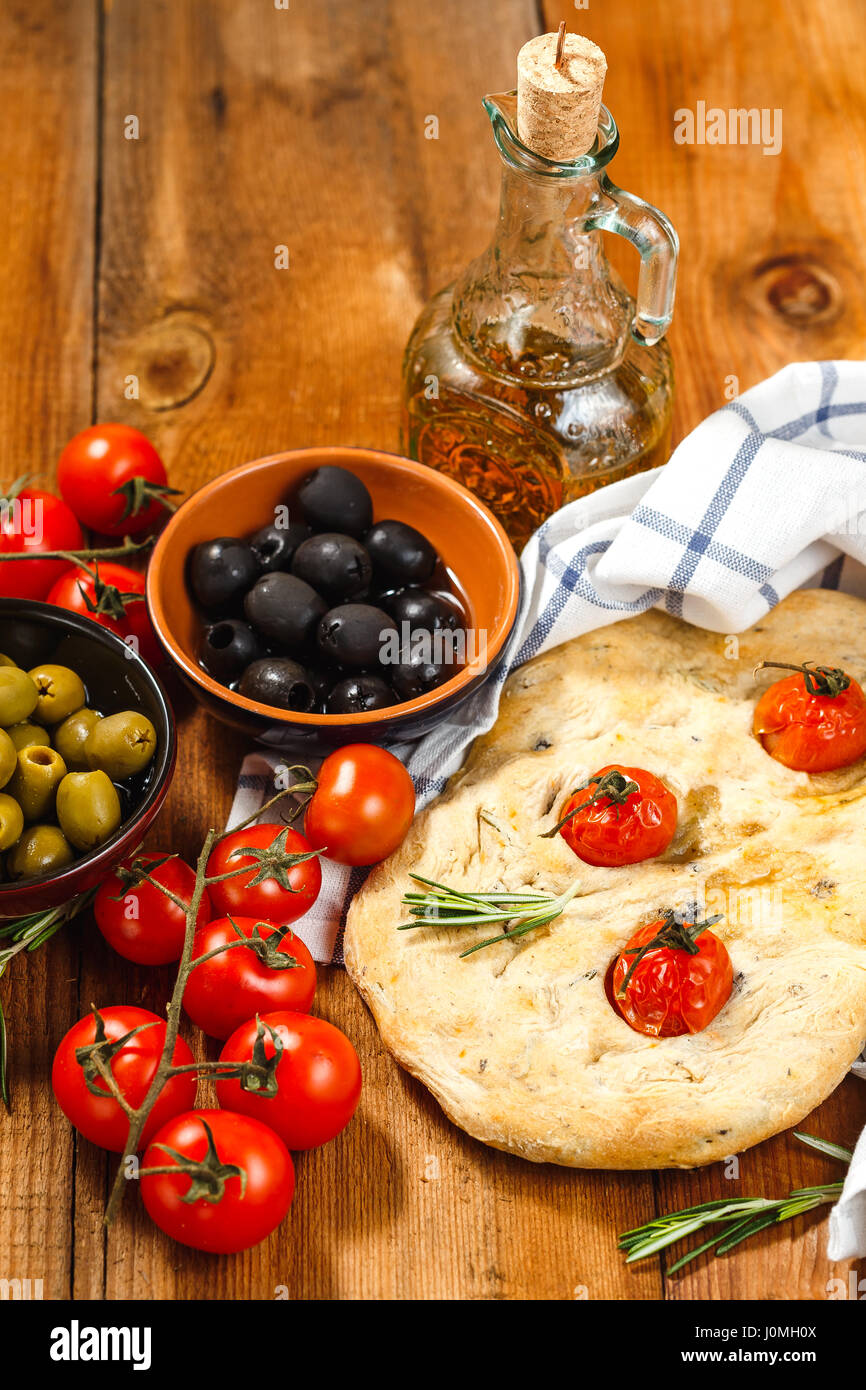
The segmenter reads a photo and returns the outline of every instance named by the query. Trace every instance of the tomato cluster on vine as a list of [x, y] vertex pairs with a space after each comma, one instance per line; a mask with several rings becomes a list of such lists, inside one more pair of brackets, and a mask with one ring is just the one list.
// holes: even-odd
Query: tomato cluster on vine
[[[105, 940], [123, 957], [142, 965], [162, 965], [182, 959], [179, 997], [189, 1020], [223, 1045], [216, 1061], [197, 1063], [180, 1035], [168, 1060], [167, 1020], [141, 1009], [121, 1005], [90, 1013], [65, 1035], [56, 1053], [51, 1081], [60, 1107], [83, 1136], [107, 1149], [129, 1153], [134, 1123], [139, 1126], [134, 1147], [144, 1151], [138, 1173], [144, 1205], [158, 1226], [176, 1239], [200, 1249], [227, 1253], [246, 1248], [267, 1236], [286, 1216], [295, 1190], [291, 1152], [328, 1144], [348, 1126], [360, 1100], [362, 1081], [360, 1062], [351, 1041], [330, 1022], [310, 1015], [317, 987], [313, 955], [292, 927], [314, 907], [321, 888], [323, 854], [347, 863], [369, 863], [390, 853], [410, 826], [416, 797], [409, 773], [390, 752], [370, 745], [352, 745], [329, 756], [315, 778], [309, 769], [297, 769], [309, 837], [284, 822], [247, 825], [218, 837], [197, 871], [174, 854], [149, 849], [126, 861], [100, 885], [93, 902], [94, 919]], [[213, 1076], [220, 1109], [196, 1108], [198, 1074]], [[184, 957], [194, 907], [193, 933]]]

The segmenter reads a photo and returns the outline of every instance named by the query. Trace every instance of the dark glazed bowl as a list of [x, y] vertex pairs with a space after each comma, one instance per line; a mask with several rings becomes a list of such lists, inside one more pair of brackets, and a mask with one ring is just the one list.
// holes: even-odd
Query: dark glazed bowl
[[[518, 612], [520, 573], [516, 555], [502, 527], [489, 510], [465, 488], [435, 470], [400, 457], [368, 449], [320, 447], [283, 453], [250, 462], [210, 481], [178, 508], [159, 538], [148, 569], [147, 602], [157, 635], [195, 697], [218, 719], [275, 748], [295, 748], [313, 755], [355, 741], [386, 743], [417, 738], [447, 718], [490, 679], [501, 661]], [[197, 543], [220, 536], [248, 536], [265, 524], [309, 472], [323, 465], [339, 465], [357, 474], [372, 494], [375, 521], [393, 517], [417, 527], [437, 550], [478, 634], [486, 633], [485, 646], [457, 674], [430, 693], [387, 709], [349, 715], [325, 715], [281, 710], [253, 701], [219, 684], [197, 665], [196, 651], [203, 624], [186, 584], [187, 559]]]
[[18, 917], [60, 905], [99, 883], [114, 867], [137, 848], [165, 799], [174, 769], [176, 754], [176, 733], [173, 713], [163, 687], [148, 665], [118, 637], [90, 619], [40, 602], [0, 597], [0, 649], [26, 670], [45, 660], [70, 666], [82, 676], [90, 706], [108, 713], [131, 708], [142, 710], [155, 726], [158, 746], [152, 762], [130, 793], [133, 804], [118, 830], [108, 841], [58, 872], [19, 882], [0, 882], [0, 919]]

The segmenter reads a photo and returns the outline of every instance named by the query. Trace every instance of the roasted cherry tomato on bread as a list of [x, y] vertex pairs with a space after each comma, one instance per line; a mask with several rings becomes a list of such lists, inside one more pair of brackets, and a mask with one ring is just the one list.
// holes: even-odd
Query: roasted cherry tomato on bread
[[669, 1037], [702, 1031], [715, 1018], [730, 997], [733, 979], [731, 962], [725, 944], [708, 928], [721, 919], [715, 917], [704, 923], [680, 923], [672, 911], [638, 929], [616, 960], [612, 977], [612, 990], [615, 1007], [634, 1030], [651, 1036]]
[[72, 438], [60, 454], [57, 473], [61, 496], [81, 522], [100, 533], [112, 536], [135, 535], [153, 526], [164, 512], [163, 500], [172, 490], [168, 488], [166, 471], [155, 448], [141, 432], [124, 424], [108, 423], [88, 427]]
[[545, 834], [546, 839], [559, 832], [580, 860], [595, 866], [612, 867], [636, 863], [659, 855], [669, 846], [675, 833], [677, 818], [677, 801], [673, 793], [653, 774], [641, 768], [607, 765], [599, 770], [585, 785], [571, 794], [556, 826]]
[[[53, 494], [33, 487], [12, 488], [12, 495], [0, 499], [0, 554], [36, 554], [47, 551], [77, 551], [84, 547], [84, 538], [77, 519], [68, 506]], [[44, 600], [52, 586], [70, 566], [69, 560], [23, 560], [0, 562], [0, 595], [39, 600]]]
[[840, 669], [806, 663], [799, 667], [788, 667], [781, 663], [761, 663], [765, 667], [789, 668], [793, 673], [774, 683], [763, 693], [755, 708], [753, 726], [755, 734], [772, 757], [792, 770], [814, 773], [829, 771], [854, 763], [866, 754], [866, 698], [859, 683]]
[[[277, 1094], [271, 1097], [242, 1089], [239, 1080], [217, 1080], [217, 1092], [221, 1106], [255, 1117], [270, 1126], [292, 1150], [312, 1149], [331, 1140], [344, 1129], [353, 1116], [361, 1094], [362, 1081], [360, 1063], [351, 1041], [338, 1029], [323, 1019], [301, 1013], [281, 1011], [263, 1015], [265, 1056], [272, 1059], [276, 1050], [270, 1031], [275, 1031], [283, 1048], [276, 1068]], [[252, 1060], [260, 1023], [253, 1017], [234, 1032], [220, 1052], [220, 1061], [237, 1064]]]
[[[158, 1067], [166, 1037], [166, 1021], [146, 1010], [131, 1006], [115, 1006], [84, 1017], [69, 1030], [57, 1048], [52, 1069], [52, 1087], [56, 1098], [67, 1119], [85, 1138], [109, 1151], [122, 1152], [129, 1133], [128, 1119], [115, 1098], [109, 1092], [97, 1066], [97, 1055], [110, 1069], [125, 1099], [133, 1109], [142, 1104]], [[143, 1131], [142, 1145], [171, 1117], [193, 1107], [197, 1084], [195, 1072], [191, 1071], [169, 1078], [158, 1096]], [[172, 1060], [176, 1066], [194, 1062], [188, 1045], [178, 1037]], [[106, 1093], [104, 1097], [91, 1093], [87, 1081]]]
[[312, 1006], [316, 985], [316, 974], [314, 962], [304, 942], [287, 927], [276, 927], [270, 923], [235, 915], [211, 921], [196, 934], [192, 959], [193, 965], [184, 995], [184, 1008], [194, 1023], [212, 1037], [225, 1039], [244, 1022], [257, 1014], [281, 1009], [305, 1012]]
[[[300, 833], [281, 825], [259, 824], [232, 833], [220, 841], [210, 855], [207, 866], [207, 878], [225, 876], [209, 886], [212, 905], [217, 914], [253, 916], [279, 926], [293, 921], [304, 914], [315, 902], [321, 886], [321, 871], [318, 853]], [[249, 866], [248, 872], [238, 873], [245, 866]]]
[[319, 769], [316, 789], [306, 810], [304, 835], [329, 858], [346, 865], [361, 866], [381, 862], [401, 844], [411, 826], [415, 809], [415, 789], [411, 778], [402, 762], [386, 750], [375, 745], [359, 743], [343, 747], [328, 756]]
[[273, 1131], [257, 1120], [227, 1111], [202, 1109], [178, 1115], [161, 1128], [143, 1155], [140, 1179], [141, 1196], [147, 1211], [157, 1226], [178, 1242], [211, 1253], [235, 1253], [249, 1248], [264, 1240], [281, 1222], [291, 1206], [295, 1183], [293, 1163], [287, 1148]]
[[[146, 881], [134, 882], [134, 866], [138, 864], [180, 900], [189, 904], [195, 885], [195, 874], [192, 868], [179, 858], [157, 851], [141, 853], [129, 860], [101, 883], [93, 903], [93, 914], [101, 934], [119, 955], [138, 964], [159, 965], [179, 960], [183, 950], [186, 920], [182, 909], [154, 885]], [[212, 917], [210, 899], [205, 889], [197, 916], [197, 931]]]

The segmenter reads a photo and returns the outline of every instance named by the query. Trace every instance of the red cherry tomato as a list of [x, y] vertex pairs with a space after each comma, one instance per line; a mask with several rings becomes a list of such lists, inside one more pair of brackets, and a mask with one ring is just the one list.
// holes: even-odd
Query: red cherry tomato
[[321, 871], [318, 855], [289, 864], [290, 858], [314, 854], [304, 836], [290, 828], [272, 824], [260, 824], [230, 834], [217, 845], [208, 860], [207, 877], [229, 874], [246, 865], [251, 865], [248, 873], [237, 874], [210, 885], [209, 889], [214, 911], [225, 916], [254, 916], [275, 925], [285, 925], [303, 915], [315, 902], [321, 887]]
[[[123, 618], [112, 617], [108, 612], [94, 612], [89, 608], [81, 590], [83, 588], [89, 600], [95, 606], [97, 602], [95, 595], [95, 582], [92, 576], [84, 569], [77, 567], [68, 569], [52, 586], [46, 597], [46, 602], [53, 605], [89, 618], [113, 632], [119, 637], [123, 638]], [[106, 571], [113, 571], [121, 567], [104, 564], [100, 568], [100, 577], [107, 584], [115, 585], [117, 580]]]
[[[84, 548], [84, 538], [78, 522], [69, 507], [57, 497], [40, 489], [25, 487], [12, 499], [0, 499], [0, 554], [35, 553], [46, 551], [75, 551]], [[72, 566], [65, 560], [29, 560], [0, 562], [0, 595], [42, 600], [59, 577]]]
[[[80, 567], [68, 569], [52, 587], [47, 596], [47, 602], [90, 618], [113, 632], [123, 640], [135, 639], [134, 646], [151, 665], [157, 664], [164, 658], [150, 621], [144, 596], [146, 583], [144, 575], [126, 566], [102, 561], [95, 569], [95, 575]], [[115, 616], [111, 611], [118, 599], [124, 612]], [[140, 595], [124, 599], [124, 595]], [[101, 607], [107, 611], [92, 611]]]
[[[581, 860], [591, 865], [613, 867], [640, 862], [663, 853], [674, 837], [677, 819], [677, 801], [673, 793], [655, 776], [644, 769], [607, 764], [589, 779], [589, 787], [571, 794], [563, 809], [562, 815], [571, 817], [561, 826], [560, 835]], [[627, 791], [627, 782], [636, 784], [636, 790]]]
[[858, 761], [866, 752], [866, 698], [860, 684], [836, 668], [815, 667], [802, 670], [774, 683], [761, 696], [755, 709], [753, 727], [764, 748], [772, 757], [792, 770], [814, 773], [833, 770]]
[[[121, 636], [125, 636], [130, 615], [137, 606], [147, 609], [144, 602], [145, 576], [126, 566], [109, 562], [102, 562], [95, 566], [95, 575], [81, 567], [69, 568], [52, 587], [47, 597], [48, 602], [96, 621]], [[115, 599], [124, 611], [115, 615], [109, 610], [109, 599]], [[142, 597], [124, 599], [123, 595], [138, 595]]]
[[[244, 1022], [256, 1014], [285, 1009], [306, 1012], [312, 1006], [316, 985], [316, 974], [314, 962], [304, 942], [289, 929], [279, 928], [251, 917], [233, 917], [214, 920], [197, 933], [193, 951], [193, 967], [184, 995], [184, 1008], [193, 1022], [210, 1036], [225, 1039]], [[198, 965], [194, 963], [221, 946], [238, 942], [239, 934], [256, 943], [254, 948], [236, 944]], [[281, 968], [267, 963], [272, 956], [286, 964]], [[268, 941], [276, 931], [279, 938], [268, 946]]]
[[[101, 883], [93, 903], [94, 918], [101, 933], [119, 955], [138, 964], [159, 965], [179, 960], [183, 949], [185, 933], [185, 914], [166, 895], [146, 881], [126, 886], [116, 871]], [[195, 874], [191, 867], [179, 858], [172, 857], [156, 868], [149, 868], [152, 877], [186, 903], [190, 903], [195, 883]], [[122, 867], [127, 869], [138, 860], [145, 868], [166, 857], [164, 851], [142, 852], [127, 860]], [[211, 918], [211, 903], [205, 889], [197, 916], [197, 929], [202, 928]]]
[[[200, 1110], [184, 1113], [169, 1121], [156, 1135], [143, 1156], [140, 1186], [145, 1209], [159, 1228], [180, 1243], [211, 1253], [236, 1253], [260, 1243], [281, 1223], [291, 1206], [295, 1181], [291, 1156], [278, 1136], [257, 1120], [223, 1110]], [[148, 1175], [147, 1168], [180, 1167], [177, 1158], [160, 1145], [197, 1163], [207, 1159], [210, 1146], [212, 1137], [212, 1164], [218, 1172], [220, 1167], [242, 1169], [244, 1173], [224, 1172], [218, 1200], [202, 1186], [203, 1196], [187, 1201], [194, 1183], [190, 1174], [184, 1172]]]
[[[362, 1078], [358, 1055], [348, 1038], [339, 1029], [322, 1019], [296, 1012], [276, 1012], [261, 1016], [261, 1022], [274, 1030], [284, 1046], [276, 1071], [278, 1094], [269, 1097], [242, 1090], [239, 1080], [216, 1081], [220, 1106], [254, 1117], [269, 1125], [293, 1151], [313, 1148], [330, 1141], [346, 1127], [355, 1112], [361, 1094]], [[233, 1033], [220, 1052], [220, 1060], [235, 1063], [251, 1060], [258, 1027], [257, 1019], [251, 1018]], [[275, 1054], [273, 1039], [266, 1034], [265, 1053], [269, 1059]]]
[[[58, 464], [58, 483], [63, 499], [82, 522], [100, 533], [112, 536], [135, 535], [153, 526], [164, 513], [164, 508], [147, 493], [147, 486], [165, 489], [167, 482], [166, 472], [157, 450], [141, 432], [127, 425], [110, 423], [91, 426], [81, 431], [63, 449]], [[141, 479], [145, 487], [141, 508], [124, 518], [128, 498], [119, 491], [135, 479]]]
[[[730, 958], [724, 943], [706, 927], [693, 938], [694, 954], [676, 943], [683, 939], [682, 933], [694, 934], [694, 924], [677, 925], [670, 915], [647, 924], [634, 934], [616, 961], [612, 979], [612, 991], [616, 1007], [634, 1030], [651, 1036], [669, 1037], [698, 1032], [706, 1028], [730, 998], [733, 976]], [[660, 944], [650, 948], [634, 963], [641, 947], [657, 938]]]
[[[72, 1124], [85, 1138], [107, 1150], [122, 1152], [128, 1136], [128, 1120], [115, 1099], [108, 1092], [103, 1079], [96, 1074], [95, 1085], [107, 1092], [104, 1099], [91, 1093], [87, 1086], [83, 1069], [76, 1059], [76, 1050], [94, 1042], [97, 1028], [93, 1014], [82, 1019], [69, 1030], [57, 1048], [52, 1069], [52, 1087], [60, 1108]], [[108, 1044], [118, 1041], [134, 1029], [147, 1025], [116, 1052], [108, 1063], [126, 1101], [135, 1109], [142, 1103], [155, 1075], [165, 1041], [166, 1021], [146, 1010], [131, 1006], [115, 1006], [100, 1011]], [[188, 1109], [194, 1104], [197, 1084], [194, 1071], [168, 1079], [157, 1099], [142, 1134], [142, 1145], [171, 1117]], [[191, 1063], [194, 1057], [184, 1040], [178, 1037], [172, 1060], [177, 1065]]]
[[373, 744], [352, 744], [339, 749], [325, 759], [317, 775], [318, 786], [306, 810], [305, 835], [313, 846], [323, 851], [329, 858], [346, 865], [368, 865], [382, 861], [402, 843], [412, 823], [415, 809], [415, 788], [403, 762], [385, 750]]

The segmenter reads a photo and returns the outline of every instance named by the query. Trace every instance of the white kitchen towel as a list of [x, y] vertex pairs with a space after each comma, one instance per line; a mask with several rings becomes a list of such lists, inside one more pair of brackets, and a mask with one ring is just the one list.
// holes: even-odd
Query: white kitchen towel
[[[439, 793], [462, 762], [469, 743], [495, 721], [502, 685], [509, 672], [528, 659], [575, 636], [656, 607], [711, 631], [734, 634], [750, 627], [792, 590], [803, 585], [840, 588], [866, 595], [866, 361], [794, 363], [712, 414], [684, 439], [665, 466], [609, 486], [560, 509], [533, 534], [521, 557], [523, 592], [517, 623], [504, 660], [489, 683], [443, 724], [417, 744], [393, 748], [405, 760], [415, 782], [419, 807]], [[318, 960], [342, 962], [342, 931], [348, 906], [366, 873], [326, 864], [324, 889], [315, 907], [296, 927]], [[861, 1139], [843, 1200], [834, 1211], [834, 1238], [866, 1254], [866, 1147]], [[259, 749], [244, 760], [229, 826], [252, 814], [273, 790], [273, 768], [290, 760], [283, 754]]]
[[[855, 1148], [851, 1164], [847, 1173], [841, 1197], [830, 1213], [828, 1245], [827, 1256], [832, 1262], [866, 1256], [866, 1129], [864, 1129]], [[854, 1073], [866, 1080], [866, 1049], [851, 1068]]]

